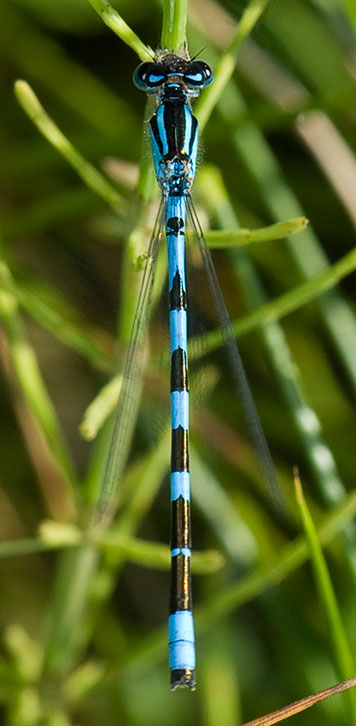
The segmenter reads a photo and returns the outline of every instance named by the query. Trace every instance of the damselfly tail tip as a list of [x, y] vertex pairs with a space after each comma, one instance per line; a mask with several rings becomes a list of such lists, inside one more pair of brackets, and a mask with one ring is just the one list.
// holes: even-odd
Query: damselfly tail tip
[[194, 669], [190, 669], [177, 669], [171, 671], [171, 690], [173, 691], [178, 688], [182, 688], [184, 687], [188, 688], [192, 691], [196, 689], [195, 671]]

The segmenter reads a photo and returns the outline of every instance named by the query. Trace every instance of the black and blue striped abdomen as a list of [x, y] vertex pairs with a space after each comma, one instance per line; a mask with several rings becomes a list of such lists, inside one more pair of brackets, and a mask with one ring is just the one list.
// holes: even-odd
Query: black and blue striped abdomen
[[195, 656], [190, 567], [191, 549], [189, 449], [189, 395], [187, 341], [187, 304], [185, 262], [185, 213], [186, 201], [185, 196], [168, 196], [166, 210], [166, 227], [169, 268], [170, 334], [171, 344], [171, 404], [172, 426], [171, 475], [171, 581], [169, 631], [169, 651], [172, 689], [182, 684], [194, 689], [195, 681]]
[[166, 233], [168, 250], [169, 278], [171, 370], [171, 407], [172, 429], [171, 469], [171, 581], [169, 627], [169, 655], [172, 689], [182, 686], [195, 689], [195, 654], [191, 583], [191, 566], [190, 484], [189, 463], [189, 401], [187, 335], [187, 302], [185, 260], [185, 239], [186, 197], [189, 192], [195, 173], [197, 150], [197, 123], [180, 88], [168, 88], [150, 122], [151, 138], [156, 175], [165, 199]]

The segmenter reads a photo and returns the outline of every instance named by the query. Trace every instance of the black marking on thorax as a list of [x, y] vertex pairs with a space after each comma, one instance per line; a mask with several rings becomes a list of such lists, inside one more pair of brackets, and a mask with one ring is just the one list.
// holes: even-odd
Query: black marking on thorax
[[163, 97], [161, 104], [164, 108], [164, 127], [167, 144], [167, 151], [165, 154], [161, 137], [156, 114], [153, 115], [150, 121], [152, 132], [164, 161], [171, 161], [178, 159], [183, 162], [187, 162], [192, 152], [195, 137], [197, 130], [197, 119], [192, 115], [192, 125], [188, 148], [188, 154], [182, 150], [185, 146], [186, 124], [185, 109], [187, 105], [184, 94], [179, 95]]

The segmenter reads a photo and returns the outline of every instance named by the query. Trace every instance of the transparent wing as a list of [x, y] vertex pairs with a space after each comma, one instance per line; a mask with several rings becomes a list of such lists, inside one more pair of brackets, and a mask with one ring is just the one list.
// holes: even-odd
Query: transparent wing
[[221, 340], [227, 351], [234, 383], [237, 388], [244, 412], [250, 440], [256, 452], [261, 480], [272, 502], [273, 507], [281, 517], [285, 511], [285, 506], [283, 501], [276, 471], [256, 406], [253, 399], [239, 351], [230, 319], [221, 290], [210, 253], [197, 215], [191, 197], [187, 198], [187, 214], [194, 233], [198, 242], [215, 307], [215, 311], [221, 328]]
[[149, 246], [146, 264], [134, 319], [119, 398], [113, 424], [106, 465], [103, 478], [101, 493], [94, 519], [96, 525], [103, 525], [109, 522], [114, 514], [115, 508], [117, 488], [125, 467], [134, 430], [140, 395], [146, 340], [151, 308], [151, 298], [156, 262], [164, 228], [164, 215], [165, 205], [162, 199]]

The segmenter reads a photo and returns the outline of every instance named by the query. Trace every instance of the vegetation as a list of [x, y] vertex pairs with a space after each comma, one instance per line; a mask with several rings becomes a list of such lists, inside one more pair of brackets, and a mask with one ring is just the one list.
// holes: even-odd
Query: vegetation
[[[0, 661], [0, 699], [5, 726], [180, 725], [235, 726], [354, 676], [356, 563], [355, 426], [356, 365], [355, 270], [356, 18], [353, 0], [252, 0], [248, 3], [185, 1], [99, 0], [4, 0], [1, 6], [0, 36], [2, 105], [0, 295], [1, 431], [0, 546], [2, 639]], [[186, 34], [191, 55], [199, 54], [214, 67], [215, 81], [194, 106], [204, 135], [194, 195], [278, 474], [284, 504], [276, 509], [262, 482], [255, 454], [217, 338], [206, 290], [192, 249], [193, 285], [191, 295], [197, 310], [197, 336], [192, 342], [192, 478], [194, 549], [194, 594], [198, 653], [197, 692], [169, 692], [167, 669], [167, 609], [169, 582], [169, 438], [167, 360], [159, 300], [165, 285], [165, 256], [159, 257], [149, 349], [137, 422], [124, 476], [117, 484], [117, 513], [111, 525], [99, 530], [89, 525], [100, 504], [102, 475], [130, 332], [158, 198], [143, 121], [152, 111], [132, 83], [132, 70], [158, 46], [179, 50]], [[292, 718], [291, 724], [356, 725], [356, 692], [350, 690]]]

